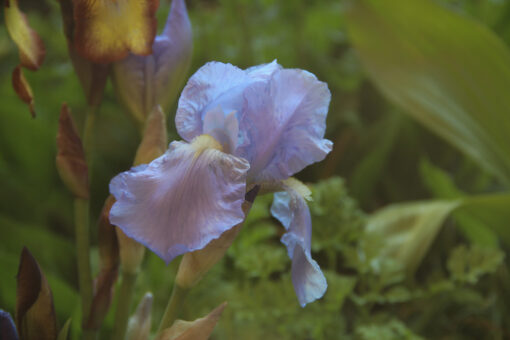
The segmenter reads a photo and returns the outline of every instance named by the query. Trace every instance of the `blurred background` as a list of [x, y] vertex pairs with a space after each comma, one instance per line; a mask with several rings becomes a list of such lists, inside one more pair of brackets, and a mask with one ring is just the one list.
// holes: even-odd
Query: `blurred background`
[[[334, 149], [323, 162], [311, 166], [297, 176], [312, 187], [314, 200], [310, 205], [313, 217], [313, 254], [328, 278], [329, 288], [324, 298], [302, 309], [297, 302], [290, 278], [290, 262], [279, 239], [284, 230], [269, 214], [272, 197], [259, 197], [242, 232], [226, 256], [190, 294], [183, 317], [190, 320], [200, 317], [226, 299], [229, 303], [212, 337], [217, 339], [510, 339], [510, 281], [503, 247], [491, 231], [482, 232], [485, 242], [478, 246], [464, 230], [479, 221], [465, 214], [456, 214], [445, 221], [420, 265], [411, 277], [404, 275], [391, 261], [381, 258], [378, 244], [385, 241], [384, 235], [370, 244], [365, 236], [367, 220], [374, 211], [393, 203], [440, 198], [449, 199], [469, 194], [503, 191], [504, 186], [472, 160], [388, 101], [369, 78], [348, 33], [345, 13], [350, 3], [337, 0], [189, 0], [187, 4], [194, 33], [194, 51], [190, 75], [206, 62], [213, 60], [228, 62], [243, 68], [277, 59], [283, 67], [307, 69], [329, 85], [332, 97], [327, 123], [327, 138], [334, 142]], [[18, 52], [2, 23], [0, 31], [0, 306], [13, 314], [15, 305], [16, 275], [21, 248], [26, 245], [43, 268], [53, 291], [57, 315], [61, 326], [70, 316], [77, 321], [80, 313], [75, 260], [71, 196], [62, 184], [55, 167], [57, 123], [61, 104], [66, 101], [81, 127], [87, 104], [69, 59], [58, 3], [52, 0], [21, 0], [20, 5], [46, 44], [47, 56], [42, 68], [36, 72], [25, 72], [35, 94], [37, 118], [31, 119], [27, 108], [16, 96], [11, 86], [11, 72], [18, 62]], [[91, 221], [96, 220], [108, 191], [108, 183], [114, 175], [129, 168], [140, 138], [135, 125], [118, 102], [110, 83], [98, 115], [93, 166]], [[502, 0], [435, 0], [446, 10], [488, 26], [505, 44], [510, 43], [510, 2]], [[167, 266], [156, 255], [148, 254], [136, 288], [135, 302], [149, 289], [155, 294], [153, 321], [157, 324], [170, 293], [178, 261]], [[160, 28], [165, 23], [170, 1], [161, 0], [158, 15]], [[173, 124], [175, 106], [169, 113], [170, 140], [179, 139]], [[105, 323], [103, 338], [107, 340], [113, 321], [111, 312]], [[97, 251], [94, 246], [93, 264], [97, 269]], [[79, 325], [74, 321], [72, 328], [75, 337]], [[96, 242], [96, 230], [92, 229], [92, 241]]]

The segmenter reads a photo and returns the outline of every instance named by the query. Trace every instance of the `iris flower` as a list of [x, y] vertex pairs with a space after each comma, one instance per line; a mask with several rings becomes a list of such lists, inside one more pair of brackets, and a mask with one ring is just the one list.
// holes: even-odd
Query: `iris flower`
[[148, 164], [135, 167], [116, 176], [110, 183], [110, 190], [117, 200], [110, 213], [110, 220], [129, 236], [145, 245], [168, 263], [178, 255], [201, 249], [245, 218], [241, 207], [247, 190], [256, 185], [278, 188], [272, 208], [273, 214], [288, 231], [282, 238], [292, 262], [292, 279], [299, 302], [303, 306], [323, 295], [328, 285], [318, 265], [310, 256], [311, 220], [306, 201], [309, 193], [304, 185], [293, 185], [299, 181], [288, 179], [307, 166], [325, 158], [332, 148], [332, 143], [324, 138], [325, 123], [331, 95], [326, 84], [307, 71], [296, 69], [284, 69], [275, 62], [243, 70], [232, 65], [215, 62], [207, 63], [190, 78], [181, 95], [176, 116], [177, 131], [184, 141], [173, 141], [165, 154]]

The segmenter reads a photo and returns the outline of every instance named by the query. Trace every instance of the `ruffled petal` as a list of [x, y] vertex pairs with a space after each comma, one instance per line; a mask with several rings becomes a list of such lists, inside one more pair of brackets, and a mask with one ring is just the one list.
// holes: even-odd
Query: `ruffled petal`
[[302, 307], [311, 302], [322, 297], [327, 289], [327, 282], [316, 261], [311, 258], [311, 219], [309, 210], [305, 200], [298, 192], [290, 188], [285, 192], [280, 192], [275, 194], [271, 210], [272, 215], [280, 221], [287, 230], [287, 233], [281, 238], [282, 243], [286, 245], [289, 257], [292, 259], [292, 280], [299, 302]]
[[242, 96], [242, 92], [246, 86], [250, 83], [251, 79], [243, 70], [230, 64], [226, 64], [218, 62], [209, 62], [202, 67], [190, 78], [183, 91], [179, 100], [175, 121], [177, 130], [180, 136], [187, 141], [189, 141], [203, 133], [203, 120], [205, 113], [219, 106], [226, 112], [240, 112], [243, 103]]
[[136, 119], [142, 122], [155, 106], [160, 105], [165, 113], [177, 96], [190, 65], [192, 49], [192, 36], [191, 27], [184, 0], [174, 0], [163, 33], [156, 38], [152, 46], [153, 54], [146, 56], [140, 56], [132, 54], [114, 64], [113, 71], [113, 77], [117, 92], [130, 111], [132, 112]]
[[244, 160], [224, 153], [216, 149], [209, 148], [206, 139], [210, 136], [201, 136], [193, 143], [173, 142], [166, 153], [149, 164], [134, 168], [115, 177], [110, 184], [110, 191], [118, 201], [113, 205], [110, 215], [110, 221], [130, 237], [144, 244], [168, 263], [175, 257], [184, 253], [200, 249], [245, 218], [242, 209], [246, 186], [245, 182], [249, 164]]
[[275, 70], [269, 83], [259, 82], [250, 85], [244, 92], [245, 101], [244, 110], [240, 123], [240, 130], [246, 133], [250, 143], [239, 148], [236, 154], [249, 160], [251, 165], [248, 180], [257, 183], [273, 180], [283, 180], [296, 173], [312, 163], [322, 160], [331, 151], [332, 143], [324, 138], [326, 117], [331, 96], [326, 83], [318, 81], [314, 75], [306, 71], [294, 69], [290, 70]]

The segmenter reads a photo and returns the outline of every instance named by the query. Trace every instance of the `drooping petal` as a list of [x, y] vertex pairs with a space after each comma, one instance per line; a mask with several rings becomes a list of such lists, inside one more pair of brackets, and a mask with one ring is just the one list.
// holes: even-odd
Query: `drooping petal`
[[332, 143], [324, 138], [326, 117], [330, 100], [330, 93], [326, 84], [317, 80], [315, 76], [307, 71], [290, 69], [275, 71], [268, 85], [258, 82], [247, 88], [244, 94], [245, 98], [244, 113], [241, 120], [240, 129], [246, 132], [250, 143], [240, 148], [236, 154], [249, 160], [251, 165], [248, 181], [257, 182], [286, 179], [312, 163], [323, 160], [332, 147]]
[[139, 56], [131, 54], [114, 64], [113, 71], [113, 77], [117, 92], [130, 111], [132, 112], [136, 119], [142, 122], [156, 105], [161, 105], [165, 113], [177, 96], [178, 92], [181, 87], [190, 65], [192, 49], [192, 31], [184, 0], [173, 0], [165, 28], [162, 34], [157, 36], [152, 47], [153, 53], [147, 56]]
[[75, 33], [74, 42], [77, 51], [92, 62], [107, 63], [122, 59], [130, 52], [141, 55], [147, 55], [152, 53], [152, 45], [156, 34], [157, 24], [155, 13], [159, 4], [159, 0], [74, 0], [74, 7]]
[[322, 297], [327, 289], [327, 282], [316, 261], [312, 259], [310, 250], [311, 246], [311, 219], [309, 210], [305, 200], [302, 195], [292, 188], [288, 187], [286, 192], [280, 192], [275, 194], [271, 210], [272, 215], [280, 221], [287, 230], [281, 240], [287, 247], [289, 257], [292, 259], [292, 279], [296, 294], [302, 307], [311, 302]]
[[191, 145], [180, 141], [171, 143], [168, 151], [148, 165], [136, 167], [115, 177], [110, 184], [110, 190], [117, 200], [110, 213], [110, 221], [120, 228], [130, 237], [144, 244], [167, 262], [181, 254], [203, 248], [208, 243], [244, 219], [242, 208], [246, 186], [246, 174], [250, 166], [245, 160], [220, 152], [221, 146], [208, 135], [198, 137]]
[[177, 130], [180, 136], [187, 141], [189, 141], [203, 133], [203, 120], [205, 113], [219, 106], [226, 112], [230, 112], [234, 111], [239, 112], [242, 106], [242, 92], [247, 85], [253, 80], [241, 69], [230, 64], [226, 64], [218, 62], [209, 62], [202, 67], [190, 78], [183, 91], [179, 100], [175, 121]]

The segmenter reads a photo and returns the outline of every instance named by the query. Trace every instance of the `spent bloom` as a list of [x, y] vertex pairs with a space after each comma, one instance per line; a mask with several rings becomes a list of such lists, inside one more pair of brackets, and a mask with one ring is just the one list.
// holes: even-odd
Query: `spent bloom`
[[167, 262], [179, 255], [200, 249], [245, 219], [242, 207], [246, 191], [256, 185], [277, 189], [272, 209], [273, 214], [288, 231], [282, 238], [292, 262], [292, 278], [298, 298], [302, 306], [322, 296], [328, 285], [318, 265], [311, 257], [311, 221], [306, 199], [309, 195], [306, 187], [290, 177], [312, 163], [323, 160], [332, 148], [332, 143], [324, 138], [325, 124], [330, 98], [328, 87], [309, 72], [297, 69], [284, 69], [275, 62], [242, 70], [232, 65], [215, 62], [207, 63], [190, 78], [181, 95], [176, 116], [177, 131], [184, 140], [172, 142], [165, 154], [148, 164], [136, 167], [115, 177], [110, 184], [110, 190], [117, 200], [110, 213], [111, 222], [120, 228], [129, 236], [144, 244]]

